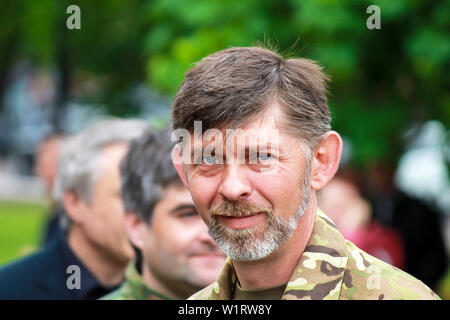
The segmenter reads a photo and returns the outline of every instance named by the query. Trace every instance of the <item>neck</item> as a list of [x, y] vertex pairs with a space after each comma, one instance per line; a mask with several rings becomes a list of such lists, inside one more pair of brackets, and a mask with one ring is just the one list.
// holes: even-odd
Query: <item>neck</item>
[[172, 279], [164, 279], [163, 275], [158, 276], [153, 273], [147, 265], [143, 262], [141, 270], [142, 270], [142, 276], [143, 280], [147, 286], [153, 290], [158, 292], [172, 299], [181, 300], [185, 300], [192, 295], [201, 289], [201, 287], [195, 288], [191, 285], [181, 280], [176, 280], [176, 282]]
[[315, 197], [312, 193], [309, 205], [304, 214], [299, 221], [298, 225], [292, 236], [272, 253], [267, 257], [257, 261], [243, 262], [233, 261], [233, 265], [235, 269], [240, 285], [244, 289], [260, 289], [278, 286], [288, 283], [292, 274], [297, 266], [300, 259], [312, 233], [317, 206]]
[[68, 234], [68, 245], [77, 257], [102, 285], [106, 287], [113, 287], [118, 285], [124, 280], [124, 273], [127, 265], [122, 262], [119, 262], [115, 259], [101, 251], [88, 241], [88, 240], [74, 224]]

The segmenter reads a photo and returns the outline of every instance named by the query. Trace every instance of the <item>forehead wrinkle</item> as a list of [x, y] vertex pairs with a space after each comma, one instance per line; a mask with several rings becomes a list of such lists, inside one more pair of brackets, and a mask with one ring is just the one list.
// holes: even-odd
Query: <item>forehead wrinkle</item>
[[[241, 130], [245, 133], [246, 130], [256, 130], [262, 127], [264, 121], [268, 119], [268, 116], [273, 118], [275, 126], [269, 130], [275, 129], [285, 131], [280, 125], [281, 119], [277, 119], [282, 116], [282, 112], [278, 103], [274, 102], [272, 105], [261, 112], [253, 116], [249, 119], [240, 119], [236, 121], [228, 122], [222, 125], [215, 128], [211, 128], [204, 130], [215, 129], [220, 131], [225, 142], [232, 135], [236, 133], [236, 132], [232, 130]], [[211, 135], [208, 139], [204, 139], [204, 133], [205, 132], [201, 133], [202, 145], [204, 147], [212, 144], [217, 143], [217, 136]], [[259, 118], [257, 121], [258, 125], [256, 129], [245, 129], [246, 126], [250, 125], [255, 118]], [[260, 135], [258, 135], [257, 143], [258, 145], [262, 142], [269, 146], [280, 145], [273, 143], [269, 143], [270, 139], [266, 141], [260, 141]], [[192, 148], [192, 152], [199, 151], [201, 149]], [[247, 138], [245, 143], [247, 145]], [[212, 136], [214, 138], [212, 141]], [[275, 97], [272, 99], [275, 100]]]

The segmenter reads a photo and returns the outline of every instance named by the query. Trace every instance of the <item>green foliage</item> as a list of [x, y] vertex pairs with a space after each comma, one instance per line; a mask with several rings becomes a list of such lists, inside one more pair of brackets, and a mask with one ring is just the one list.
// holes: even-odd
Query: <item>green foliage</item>
[[[207, 0], [185, 1], [174, 0], [108, 1], [77, 0], [82, 12], [82, 30], [69, 31], [65, 26], [67, 1], [47, 1], [18, 0], [2, 5], [0, 24], [0, 44], [4, 45], [13, 34], [22, 56], [30, 57], [39, 64], [57, 68], [62, 51], [66, 53], [72, 72], [72, 87], [82, 87], [86, 79], [93, 79], [102, 85], [95, 93], [79, 93], [74, 98], [107, 105], [111, 113], [117, 115], [132, 115], [137, 110], [129, 98], [129, 90], [137, 83], [145, 81], [154, 88], [173, 96], [180, 84], [187, 69], [208, 54], [232, 46], [250, 46], [258, 42], [275, 44], [281, 52], [313, 59], [319, 62], [331, 79], [329, 100], [334, 114], [333, 128], [348, 135], [355, 145], [355, 163], [363, 165], [373, 161], [394, 161], [399, 151], [400, 135], [408, 125], [430, 119], [439, 119], [445, 123], [450, 123], [450, 102], [448, 93], [450, 50], [449, 31], [450, 2], [418, 0], [411, 1], [371, 0], [293, 0], [281, 1], [259, 0]], [[370, 30], [366, 28], [367, 6], [377, 4], [381, 10], [381, 30]]]

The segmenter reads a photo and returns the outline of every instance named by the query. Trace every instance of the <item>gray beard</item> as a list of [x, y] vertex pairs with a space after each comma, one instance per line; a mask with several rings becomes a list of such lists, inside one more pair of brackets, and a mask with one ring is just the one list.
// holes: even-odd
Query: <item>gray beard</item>
[[290, 238], [297, 227], [300, 219], [308, 206], [310, 198], [310, 190], [309, 181], [310, 179], [309, 164], [302, 182], [302, 194], [303, 196], [297, 211], [293, 216], [287, 218], [279, 217], [274, 217], [273, 214], [268, 214], [268, 222], [264, 225], [258, 225], [249, 229], [232, 229], [219, 222], [216, 216], [212, 216], [208, 225], [209, 229], [208, 232], [225, 254], [235, 261], [255, 261], [260, 260], [268, 256], [283, 243]]

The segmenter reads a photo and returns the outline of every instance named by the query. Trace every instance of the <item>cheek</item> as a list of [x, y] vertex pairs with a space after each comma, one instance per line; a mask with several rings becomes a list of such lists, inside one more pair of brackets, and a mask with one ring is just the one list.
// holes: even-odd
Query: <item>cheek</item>
[[163, 252], [164, 251], [175, 257], [185, 256], [189, 251], [189, 249], [193, 242], [195, 238], [195, 234], [190, 227], [178, 221], [171, 221], [164, 224], [164, 228], [159, 228], [158, 232], [155, 235], [160, 245], [158, 249], [164, 248]]
[[103, 214], [105, 215], [105, 219], [111, 219], [111, 222], [115, 224], [123, 224], [124, 216], [123, 204], [121, 200], [118, 196], [109, 196], [104, 199]]
[[120, 241], [126, 238], [125, 225], [125, 218], [122, 203], [119, 199], [109, 198], [108, 200], [104, 200], [104, 202], [96, 207], [92, 218], [92, 222], [96, 227], [96, 231], [99, 237], [107, 237], [108, 234], [110, 238], [111, 237], [115, 237], [116, 241]]
[[141, 249], [143, 253], [146, 264], [153, 265], [159, 265], [165, 260], [163, 254], [166, 250], [163, 243], [161, 243], [159, 238], [153, 234], [150, 230], [144, 230], [142, 238], [143, 242], [142, 243], [143, 247]]
[[192, 179], [190, 185], [190, 192], [195, 205], [204, 220], [209, 218], [209, 214], [208, 214], [211, 204], [216, 196], [219, 183], [217, 177], [197, 177]]
[[298, 173], [285, 170], [273, 175], [257, 175], [252, 178], [254, 188], [266, 201], [270, 202], [270, 204], [275, 211], [275, 214], [290, 215], [297, 209], [301, 196], [301, 180]]

